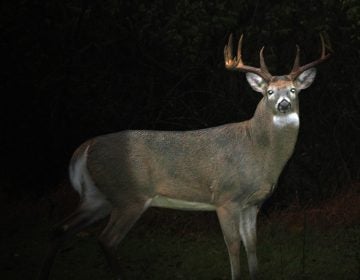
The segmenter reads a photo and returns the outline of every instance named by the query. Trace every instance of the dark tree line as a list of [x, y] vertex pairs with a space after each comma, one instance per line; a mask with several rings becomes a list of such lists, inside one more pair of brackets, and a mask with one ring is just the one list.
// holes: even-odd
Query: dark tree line
[[40, 196], [50, 191], [67, 176], [67, 163], [73, 150], [84, 140], [96, 135], [126, 129], [151, 129], [184, 130], [208, 127], [250, 118], [260, 97], [247, 86], [244, 75], [225, 71], [223, 64], [223, 48], [231, 31], [237, 36], [244, 32], [244, 59], [257, 67], [259, 49], [265, 44], [265, 58], [273, 74], [286, 74], [292, 66], [297, 42], [301, 48], [301, 61], [305, 63], [316, 58], [320, 52], [319, 32], [323, 34], [333, 54], [329, 62], [319, 68], [315, 84], [301, 95], [301, 131], [295, 154], [283, 174], [275, 198], [280, 203], [284, 203], [295, 194], [302, 201], [318, 200], [332, 196], [344, 188], [351, 188], [359, 179], [360, 82], [359, 78], [360, 52], [360, 2], [355, 0], [323, 0], [273, 1], [233, 0], [219, 1], [114, 0], [4, 1], [0, 4], [1, 32], [0, 51], [2, 72], [0, 83], [2, 95], [2, 115], [1, 152], [3, 164], [1, 185], [8, 192], [30, 194]]

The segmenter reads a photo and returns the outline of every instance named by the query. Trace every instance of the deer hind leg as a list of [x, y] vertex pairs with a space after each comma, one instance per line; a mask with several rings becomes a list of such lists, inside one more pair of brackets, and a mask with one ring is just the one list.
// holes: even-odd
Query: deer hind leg
[[257, 267], [256, 244], [256, 219], [258, 210], [258, 206], [251, 206], [247, 208], [240, 211], [240, 233], [243, 244], [246, 250], [247, 256], [250, 275], [251, 279], [254, 280], [257, 278]]
[[228, 251], [230, 261], [231, 269], [232, 280], [240, 280], [240, 248], [241, 240], [239, 230], [239, 212], [236, 205], [232, 204], [217, 208], [217, 213]]
[[122, 205], [113, 209], [111, 213], [110, 219], [107, 225], [99, 237], [99, 242], [102, 248], [106, 258], [110, 267], [116, 275], [117, 279], [122, 279], [121, 277], [122, 273], [120, 268], [120, 264], [117, 257], [116, 253], [116, 249], [118, 245], [142, 214], [148, 207], [151, 200], [141, 200], [135, 203], [132, 199], [131, 203], [128, 202], [124, 203], [115, 203], [118, 205]]
[[83, 229], [97, 221], [105, 217], [110, 213], [111, 209], [110, 204], [106, 201], [92, 201], [86, 200], [80, 205], [78, 209], [60, 223], [54, 227], [51, 243], [48, 253], [45, 259], [38, 279], [41, 280], [45, 280], [49, 278], [50, 271], [55, 258], [57, 253], [62, 246], [65, 241]]

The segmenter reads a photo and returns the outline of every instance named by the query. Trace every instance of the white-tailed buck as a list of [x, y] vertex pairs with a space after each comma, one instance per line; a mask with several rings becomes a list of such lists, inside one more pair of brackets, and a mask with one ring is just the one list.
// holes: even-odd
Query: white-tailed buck
[[117, 279], [121, 278], [115, 250], [119, 243], [148, 207], [161, 207], [188, 210], [211, 210], [217, 213], [230, 257], [232, 280], [240, 279], [240, 270], [239, 255], [241, 240], [246, 250], [251, 279], [255, 279], [257, 272], [256, 241], [256, 218], [258, 211], [265, 199], [269, 197], [274, 190], [281, 172], [293, 152], [299, 129], [299, 92], [310, 86], [315, 77], [316, 71], [314, 67], [329, 57], [322, 38], [322, 49], [320, 58], [303, 66], [299, 66], [299, 50], [298, 46], [294, 64], [290, 74], [281, 76], [272, 76], [268, 70], [263, 57], [263, 47], [260, 52], [260, 68], [249, 66], [243, 63], [241, 54], [242, 38], [240, 38], [236, 58], [232, 53], [232, 35], [224, 49], [225, 69], [245, 72], [247, 80], [252, 88], [263, 95], [256, 109], [254, 116], [249, 120], [200, 130], [179, 132], [167, 131], [126, 131], [100, 136], [83, 143], [75, 152], [69, 166], [71, 184], [80, 196], [80, 204], [77, 210], [56, 227], [54, 242], [45, 261], [41, 274], [39, 279], [47, 279], [56, 253], [64, 240], [93, 223], [110, 215], [109, 223], [98, 238], [110, 265], [116, 274]]

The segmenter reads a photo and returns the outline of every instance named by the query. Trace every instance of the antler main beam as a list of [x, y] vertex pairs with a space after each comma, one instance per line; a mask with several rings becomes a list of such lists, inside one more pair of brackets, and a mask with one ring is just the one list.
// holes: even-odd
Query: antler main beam
[[[244, 64], [242, 58], [242, 49], [243, 35], [239, 38], [236, 57], [233, 56], [233, 36], [231, 33], [227, 44], [224, 48], [224, 55], [225, 65], [226, 69], [231, 70], [236, 70], [238, 71], [255, 73], [263, 78], [267, 81], [271, 81], [272, 77], [266, 65], [263, 54], [264, 47], [261, 48], [260, 53], [260, 68], [255, 67]], [[296, 44], [296, 55], [292, 69], [288, 76], [291, 80], [296, 79], [300, 74], [310, 68], [314, 67], [318, 65], [329, 58], [331, 54], [330, 52], [326, 53], [326, 49], [324, 39], [320, 33], [321, 45], [321, 54], [320, 58], [314, 61], [304, 65], [300, 67], [300, 47]]]
[[263, 56], [264, 46], [260, 51], [260, 68], [249, 66], [244, 64], [242, 60], [242, 46], [243, 36], [242, 34], [238, 42], [237, 55], [233, 58], [233, 37], [232, 33], [229, 37], [228, 44], [224, 48], [224, 55], [225, 65], [226, 69], [231, 70], [235, 70], [245, 72], [249, 72], [254, 73], [260, 76], [266, 80], [266, 81], [270, 81], [272, 78], [272, 76], [268, 70]]
[[294, 62], [293, 68], [288, 76], [293, 80], [297, 78], [301, 73], [308, 69], [316, 66], [329, 58], [331, 54], [329, 53], [326, 54], [326, 51], [324, 39], [322, 35], [320, 33], [321, 45], [322, 43], [321, 50], [321, 54], [320, 58], [314, 61], [302, 66], [301, 67], [299, 63], [300, 57], [300, 49], [298, 45], [295, 47], [297, 48], [296, 52], [296, 56]]

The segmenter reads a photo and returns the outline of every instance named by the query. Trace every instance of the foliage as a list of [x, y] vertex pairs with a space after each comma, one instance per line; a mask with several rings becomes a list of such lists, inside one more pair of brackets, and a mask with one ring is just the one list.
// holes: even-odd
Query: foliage
[[249, 63], [258, 64], [258, 49], [264, 44], [266, 59], [273, 74], [289, 71], [294, 55], [294, 46], [297, 41], [302, 49], [302, 62], [314, 59], [319, 53], [318, 33], [322, 32], [334, 52], [332, 59], [320, 68], [316, 84], [301, 97], [302, 127], [295, 154], [284, 172], [274, 199], [285, 206], [291, 197], [297, 196], [301, 201], [319, 200], [333, 195], [342, 188], [350, 186], [359, 179], [359, 159], [357, 148], [359, 141], [359, 88], [358, 69], [360, 53], [360, 4], [356, 0], [286, 1], [213, 0], [209, 1], [122, 0], [32, 1], [25, 0], [2, 3], [0, 28], [2, 35], [0, 50], [2, 65], [1, 90], [8, 98], [3, 109], [5, 124], [1, 139], [2, 154], [7, 166], [4, 170], [4, 187], [9, 191], [22, 189], [38, 195], [66, 176], [66, 164], [74, 148], [84, 140], [98, 134], [126, 129], [160, 129], [179, 130], [201, 128], [250, 118], [260, 96], [252, 93], [242, 76], [224, 71], [222, 53], [224, 44], [230, 32], [245, 34], [244, 56]]

